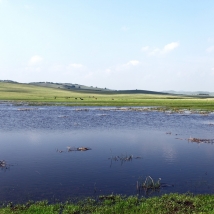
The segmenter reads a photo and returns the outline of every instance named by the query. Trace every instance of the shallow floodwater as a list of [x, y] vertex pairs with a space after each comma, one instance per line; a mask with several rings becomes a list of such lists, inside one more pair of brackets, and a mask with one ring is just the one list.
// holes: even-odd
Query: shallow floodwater
[[[17, 106], [3, 102], [0, 106], [0, 160], [5, 160], [7, 167], [0, 167], [0, 201], [24, 202], [30, 200], [41, 200], [46, 199], [53, 201], [57, 199], [63, 201], [75, 197], [97, 196], [103, 194], [123, 194], [128, 195], [139, 194], [136, 188], [137, 181], [144, 180], [149, 175], [155, 180], [161, 177], [161, 182], [167, 184], [157, 192], [151, 192], [147, 193], [142, 190], [140, 194], [145, 195], [154, 195], [174, 192], [185, 193], [189, 191], [196, 194], [203, 193], [214, 193], [214, 172], [213, 168], [214, 158], [214, 145], [210, 143], [198, 143], [188, 142], [188, 138], [214, 139], [214, 114], [203, 115], [186, 112], [180, 114], [151, 111], [137, 111], [128, 108], [72, 107], [42, 106]], [[67, 146], [74, 147], [88, 147], [92, 150], [67, 152]], [[123, 157], [133, 155], [131, 161], [121, 161], [115, 156]]]

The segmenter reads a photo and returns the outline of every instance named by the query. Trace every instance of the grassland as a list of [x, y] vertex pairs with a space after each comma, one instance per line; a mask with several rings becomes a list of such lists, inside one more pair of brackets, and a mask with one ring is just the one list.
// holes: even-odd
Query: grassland
[[115, 196], [113, 195], [102, 197], [96, 200], [92, 199], [89, 199], [75, 203], [70, 202], [62, 203], [50, 204], [46, 201], [33, 203], [32, 202], [22, 205], [16, 205], [8, 204], [7, 206], [0, 208], [0, 214], [10, 214], [14, 213], [19, 214], [30, 214], [34, 213], [43, 214], [59, 214], [57, 213], [68, 214], [90, 213], [99, 214], [129, 214], [133, 213], [138, 214], [144, 213], [153, 214], [162, 213], [160, 214], [187, 213], [214, 213], [214, 195], [196, 195], [194, 196], [190, 194], [169, 194], [158, 197], [144, 198], [139, 198], [136, 196], [131, 196], [127, 198], [117, 195]]
[[154, 94], [134, 93], [134, 91], [129, 93], [121, 93], [120, 91], [94, 92], [71, 90], [44, 87], [32, 85], [17, 83], [8, 83], [0, 82], [0, 101], [24, 102], [35, 105], [59, 105], [82, 106], [157, 106], [165, 108], [184, 109], [193, 109], [210, 110], [214, 110], [214, 98], [210, 97], [196, 96], [184, 96], [165, 94]]

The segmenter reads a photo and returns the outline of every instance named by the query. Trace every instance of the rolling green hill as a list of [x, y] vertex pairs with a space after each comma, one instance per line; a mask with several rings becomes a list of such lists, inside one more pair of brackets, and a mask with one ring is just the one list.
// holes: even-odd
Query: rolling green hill
[[197, 96], [187, 96], [175, 95], [151, 91], [141, 90], [120, 90], [118, 91], [114, 90], [97, 88], [84, 86], [74, 84], [75, 88], [74, 89], [73, 84], [49, 83], [32, 83], [26, 84], [9, 81], [0, 81], [0, 101], [21, 102], [26, 102], [30, 104], [37, 105], [60, 105], [83, 106], [155, 106], [167, 108], [198, 109], [210, 110], [214, 110], [214, 101], [213, 97]]
[[116, 94], [114, 93], [123, 94], [160, 94], [164, 95], [169, 93], [144, 90], [114, 90], [105, 88], [101, 88], [90, 86], [91, 87], [77, 84], [67, 83], [62, 83], [44, 82], [33, 82], [28, 84], [31, 85], [40, 86], [52, 88], [63, 89], [72, 91], [76, 91], [89, 93], [93, 92], [97, 93], [101, 93]]

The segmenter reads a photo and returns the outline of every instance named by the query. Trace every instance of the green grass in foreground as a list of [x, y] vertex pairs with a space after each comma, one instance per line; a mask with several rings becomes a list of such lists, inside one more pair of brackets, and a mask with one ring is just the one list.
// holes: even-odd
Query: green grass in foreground
[[158, 106], [166, 108], [189, 109], [214, 110], [214, 98], [193, 97], [189, 97], [173, 95], [135, 94], [120, 94], [114, 91], [112, 92], [99, 93], [79, 92], [75, 91], [43, 87], [17, 83], [6, 83], [0, 82], [0, 100], [5, 101], [23, 102], [27, 102], [33, 105], [58, 105], [81, 106]]
[[188, 194], [169, 194], [158, 197], [144, 198], [139, 198], [135, 196], [131, 196], [127, 198], [117, 195], [105, 196], [96, 201], [93, 199], [88, 199], [74, 204], [69, 202], [64, 203], [52, 204], [48, 204], [46, 201], [23, 205], [17, 205], [13, 206], [9, 205], [4, 208], [0, 208], [0, 214], [20, 213], [25, 214], [31, 213], [46, 214], [53, 214], [57, 213], [68, 214], [89, 213], [104, 214], [128, 214], [133, 213], [137, 214], [144, 213], [155, 214], [159, 213], [163, 214], [184, 213], [214, 213], [214, 195], [195, 195], [195, 196]]

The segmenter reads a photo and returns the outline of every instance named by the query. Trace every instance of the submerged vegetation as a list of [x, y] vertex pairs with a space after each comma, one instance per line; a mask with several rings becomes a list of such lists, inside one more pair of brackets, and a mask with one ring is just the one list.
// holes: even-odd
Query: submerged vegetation
[[5, 160], [0, 160], [0, 168], [1, 170], [5, 170], [9, 169], [9, 165], [10, 166]]
[[209, 143], [213, 144], [214, 143], [214, 139], [207, 139], [193, 138], [188, 138], [188, 141], [192, 142], [201, 143]]
[[157, 182], [154, 182], [154, 181], [151, 176], [147, 176], [149, 177], [146, 177], [146, 179], [143, 183], [142, 185], [141, 183], [141, 187], [147, 190], [148, 189], [154, 189], [152, 190], [160, 189], [161, 185], [160, 181], [161, 179], [160, 177]]
[[112, 156], [109, 158], [107, 158], [111, 161], [110, 168], [112, 165], [113, 161], [116, 162], [120, 162], [120, 163], [122, 166], [124, 162], [130, 162], [135, 159], [142, 159], [142, 157], [138, 156], [134, 157], [136, 156], [130, 155], [126, 155], [128, 154], [124, 155], [123, 154], [119, 156]]
[[151, 176], [147, 176], [145, 180], [146, 181], [142, 181], [142, 179], [138, 180], [137, 183], [136, 187], [139, 194], [140, 196], [143, 190], [146, 195], [149, 195], [155, 192], [158, 192], [162, 189], [160, 188], [169, 187], [174, 187], [174, 185], [173, 184], [169, 184], [160, 182], [161, 180], [161, 178], [160, 178], [155, 182], [153, 178]]
[[181, 194], [171, 194], [148, 198], [135, 196], [131, 196], [127, 197], [119, 195], [112, 195], [114, 194], [106, 196], [100, 196], [96, 199], [90, 198], [77, 202], [68, 201], [64, 203], [49, 204], [47, 201], [35, 202], [29, 202], [25, 204], [21, 205], [20, 204], [14, 205], [11, 203], [7, 205], [0, 208], [0, 214], [10, 214], [14, 213], [19, 214], [41, 213], [48, 214], [60, 213], [65, 214], [81, 214], [88, 213], [105, 214], [109, 213], [126, 214], [133, 213], [137, 214], [144, 213], [153, 214], [160, 213], [166, 214], [177, 213], [214, 213], [214, 195], [203, 195]]
[[209, 111], [207, 110], [214, 111], [214, 98], [210, 96], [209, 97], [201, 96], [189, 96], [169, 94], [157, 93], [152, 92], [150, 93], [147, 91], [140, 93], [134, 90], [130, 91], [115, 91], [111, 90], [103, 91], [96, 91], [84, 90], [80, 91], [71, 89], [53, 88], [39, 86], [26, 84], [14, 83], [10, 83], [0, 82], [0, 100], [5, 101], [12, 101], [17, 103], [15, 104], [20, 104], [27, 103], [31, 105], [57, 105], [80, 106], [157, 106], [164, 111], [171, 109], [175, 112], [181, 109], [189, 109], [187, 110], [199, 109]]
[[[92, 149], [88, 147], [79, 147], [77, 148], [68, 146], [67, 148], [67, 152], [78, 151], [87, 151]], [[61, 153], [64, 152], [66, 151], [56, 149], [56, 153], [57, 152]]]

